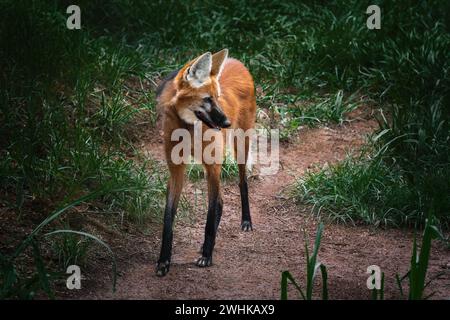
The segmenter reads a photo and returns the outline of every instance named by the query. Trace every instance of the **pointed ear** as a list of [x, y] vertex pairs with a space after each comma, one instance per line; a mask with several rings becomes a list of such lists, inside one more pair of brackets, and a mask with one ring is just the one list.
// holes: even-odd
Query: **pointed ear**
[[212, 55], [212, 62], [211, 75], [216, 77], [219, 78], [222, 70], [223, 68], [224, 63], [228, 56], [228, 49], [224, 49]]
[[200, 87], [209, 79], [211, 71], [212, 61], [212, 56], [210, 52], [207, 52], [195, 59], [192, 63], [186, 70], [186, 78], [189, 83], [194, 87]]

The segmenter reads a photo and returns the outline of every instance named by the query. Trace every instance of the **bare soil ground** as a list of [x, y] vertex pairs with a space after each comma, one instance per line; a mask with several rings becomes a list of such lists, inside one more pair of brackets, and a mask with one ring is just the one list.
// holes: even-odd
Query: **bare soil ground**
[[[310, 207], [294, 204], [285, 192], [290, 185], [308, 169], [342, 160], [347, 152], [356, 151], [364, 141], [364, 137], [376, 128], [376, 121], [357, 116], [342, 126], [301, 129], [295, 140], [280, 147], [281, 166], [277, 175], [251, 178], [249, 183], [251, 208], [254, 227], [253, 232], [241, 232], [240, 227], [240, 201], [238, 184], [231, 182], [223, 184], [224, 211], [216, 243], [212, 267], [204, 269], [194, 266], [203, 239], [206, 216], [205, 205], [198, 200], [206, 197], [203, 180], [200, 184], [187, 183], [184, 194], [192, 204], [189, 216], [176, 220], [172, 264], [169, 274], [161, 279], [155, 275], [155, 263], [158, 257], [160, 246], [161, 224], [152, 222], [143, 229], [124, 224], [125, 233], [106, 232], [104, 236], [117, 255], [119, 275], [116, 292], [112, 294], [110, 261], [106, 255], [98, 257], [83, 274], [82, 289], [75, 292], [60, 291], [60, 297], [80, 299], [280, 299], [280, 275], [283, 270], [289, 270], [301, 285], [305, 283], [305, 267], [304, 230], [312, 243], [318, 221], [312, 216]], [[328, 267], [330, 299], [368, 299], [370, 295], [366, 285], [368, 265], [378, 265], [385, 274], [385, 298], [401, 298], [395, 282], [395, 273], [405, 274], [408, 268], [414, 233], [409, 229], [384, 229], [367, 226], [339, 225], [326, 223], [318, 259]], [[429, 269], [429, 277], [437, 277], [430, 286], [429, 293], [436, 291], [434, 298], [450, 298], [450, 250], [441, 243], [434, 242]], [[156, 128], [141, 146], [153, 157], [163, 162], [162, 140]], [[316, 293], [318, 298], [321, 284], [318, 276], [316, 284]], [[292, 290], [289, 298], [298, 298], [297, 294]]]

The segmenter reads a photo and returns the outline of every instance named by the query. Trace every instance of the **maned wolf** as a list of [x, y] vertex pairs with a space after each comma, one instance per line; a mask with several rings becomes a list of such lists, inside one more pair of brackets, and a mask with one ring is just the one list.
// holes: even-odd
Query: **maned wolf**
[[[160, 85], [157, 90], [157, 97], [158, 105], [164, 114], [163, 122], [165, 151], [166, 158], [170, 173], [170, 178], [168, 183], [161, 252], [156, 271], [157, 275], [164, 276], [169, 270], [170, 265], [173, 233], [173, 223], [183, 186], [185, 167], [186, 163], [175, 163], [171, 156], [173, 148], [178, 142], [172, 140], [172, 135], [176, 129], [184, 129], [190, 131], [190, 137], [194, 137], [194, 124], [201, 120], [202, 132], [213, 129], [218, 130], [222, 128], [239, 129], [244, 132], [254, 127], [256, 115], [256, 105], [254, 83], [251, 75], [244, 65], [239, 61], [228, 57], [228, 49], [213, 54], [208, 52], [201, 55], [167, 77]], [[212, 262], [212, 256], [217, 230], [221, 219], [223, 204], [220, 188], [220, 175], [222, 163], [206, 163], [201, 152], [201, 161], [205, 170], [208, 187], [208, 209], [204, 243], [202, 249], [202, 255], [197, 261], [197, 266], [202, 267], [210, 266]], [[240, 188], [242, 211], [242, 230], [247, 231], [252, 230], [252, 225], [249, 206], [246, 172], [246, 164], [248, 157], [250, 140], [247, 136], [244, 140], [244, 163], [238, 163], [240, 180], [239, 184]], [[219, 134], [219, 140], [221, 151], [225, 149], [225, 133], [228, 129]], [[200, 143], [203, 150], [209, 143], [202, 140]], [[237, 144], [235, 141], [234, 150], [236, 155]], [[191, 154], [195, 153], [191, 148]]]

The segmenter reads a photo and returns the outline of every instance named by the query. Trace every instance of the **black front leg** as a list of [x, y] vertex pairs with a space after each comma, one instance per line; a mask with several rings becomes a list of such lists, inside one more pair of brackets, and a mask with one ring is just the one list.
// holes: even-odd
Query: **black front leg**
[[176, 209], [173, 204], [173, 202], [168, 199], [167, 202], [164, 215], [164, 224], [162, 236], [162, 242], [160, 256], [158, 263], [156, 272], [158, 276], [162, 276], [166, 275], [169, 271], [171, 258], [173, 238], [173, 226], [174, 218], [176, 213]]
[[202, 249], [202, 255], [197, 261], [197, 266], [202, 267], [209, 267], [212, 263], [212, 255], [215, 243], [215, 239], [222, 214], [223, 205], [222, 200], [219, 195], [211, 199], [209, 203], [208, 209], [207, 220], [205, 228], [205, 236], [204, 243]]
[[164, 215], [164, 223], [162, 237], [162, 242], [160, 256], [157, 265], [156, 274], [159, 276], [165, 276], [169, 271], [172, 251], [173, 233], [173, 228], [174, 220], [177, 210], [178, 204], [183, 186], [184, 180], [184, 166], [169, 166], [171, 174], [167, 188], [166, 205]]

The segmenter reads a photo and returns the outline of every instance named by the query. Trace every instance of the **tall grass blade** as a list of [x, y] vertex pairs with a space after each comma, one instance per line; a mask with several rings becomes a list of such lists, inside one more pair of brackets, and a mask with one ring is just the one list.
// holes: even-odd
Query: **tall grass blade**
[[288, 280], [291, 282], [300, 294], [302, 298], [302, 299], [306, 300], [306, 296], [304, 294], [301, 288], [297, 283], [289, 271], [283, 271], [281, 275], [281, 300], [287, 300], [288, 298], [288, 290], [287, 286], [288, 284]]

